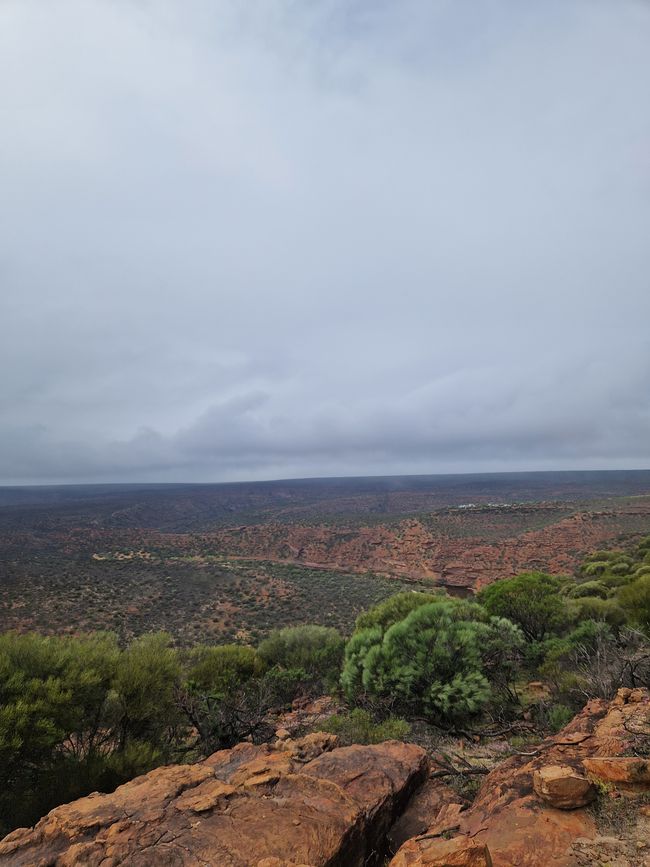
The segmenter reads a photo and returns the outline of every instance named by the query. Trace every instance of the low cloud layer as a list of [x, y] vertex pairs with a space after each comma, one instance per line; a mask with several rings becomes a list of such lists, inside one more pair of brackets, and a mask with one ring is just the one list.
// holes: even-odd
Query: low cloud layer
[[0, 483], [107, 481], [201, 481], [351, 474], [650, 466], [650, 109], [650, 4], [633, 0], [559, 0], [541, 4], [345, 0], [237, 2], [117, 0], [4, 0], [0, 13]]

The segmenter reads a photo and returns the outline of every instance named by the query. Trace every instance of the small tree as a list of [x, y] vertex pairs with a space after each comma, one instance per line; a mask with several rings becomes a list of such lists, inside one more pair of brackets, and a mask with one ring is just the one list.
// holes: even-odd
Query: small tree
[[327, 682], [337, 681], [339, 675], [344, 647], [344, 642], [337, 629], [316, 625], [304, 625], [293, 627], [288, 627], [275, 631], [258, 646], [258, 656], [268, 667], [279, 666], [285, 669], [302, 669], [309, 677], [322, 679]]
[[513, 578], [496, 581], [479, 592], [478, 599], [491, 615], [506, 618], [520, 627], [528, 641], [541, 641], [546, 637], [562, 630], [568, 623], [567, 611], [559, 592], [568, 579], [539, 572], [531, 572], [521, 574]]
[[650, 574], [642, 574], [639, 578], [619, 591], [618, 600], [632, 623], [636, 624], [648, 634], [650, 634]]
[[522, 644], [523, 640], [518, 628], [503, 620], [490, 618], [476, 604], [441, 599], [435, 602], [419, 606], [384, 631], [378, 626], [359, 630], [348, 643], [341, 682], [349, 698], [356, 699], [366, 694], [408, 714], [422, 714], [432, 719], [459, 719], [477, 713], [490, 698], [492, 693], [489, 675], [499, 669], [501, 661]]

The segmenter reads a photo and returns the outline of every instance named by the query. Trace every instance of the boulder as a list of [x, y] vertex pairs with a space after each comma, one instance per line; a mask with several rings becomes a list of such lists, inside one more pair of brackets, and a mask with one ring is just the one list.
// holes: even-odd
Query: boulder
[[533, 771], [533, 787], [536, 793], [547, 803], [551, 806], [559, 809], [570, 810], [582, 807], [593, 801], [596, 795], [596, 790], [592, 783], [582, 774], [567, 765], [548, 765]]
[[[294, 742], [294, 752], [246, 743], [216, 753], [198, 764], [161, 767], [120, 787], [111, 794], [94, 794], [53, 810], [32, 829], [17, 829], [0, 842], [0, 863], [5, 867], [25, 867], [34, 865], [104, 867], [162, 867], [182, 865], [216, 865], [220, 867], [300, 867], [361, 867], [374, 850], [384, 845], [385, 832], [412, 793], [427, 778], [428, 762], [425, 752], [416, 746], [398, 742], [334, 749], [330, 734]], [[331, 751], [314, 755], [319, 748]]]

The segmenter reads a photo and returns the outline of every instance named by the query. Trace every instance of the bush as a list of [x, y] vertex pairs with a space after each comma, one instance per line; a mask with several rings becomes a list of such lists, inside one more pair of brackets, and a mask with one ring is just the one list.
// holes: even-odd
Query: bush
[[411, 591], [406, 591], [394, 595], [369, 610], [359, 615], [356, 622], [356, 630], [378, 627], [384, 631], [393, 624], [403, 619], [414, 610], [422, 605], [439, 601], [445, 594], [437, 593], [427, 593]]
[[120, 746], [124, 747], [129, 740], [145, 741], [157, 747], [164, 748], [168, 747], [170, 730], [179, 720], [175, 699], [176, 690], [180, 682], [180, 667], [176, 651], [172, 648], [170, 636], [163, 632], [144, 635], [133, 641], [120, 657], [114, 682], [117, 716], [116, 725], [118, 730]]
[[552, 731], [558, 732], [566, 726], [572, 719], [574, 715], [574, 711], [569, 707], [563, 704], [555, 704], [548, 710], [547, 714], [548, 724]]
[[632, 623], [638, 624], [643, 630], [650, 634], [650, 574], [645, 574], [620, 590], [617, 596], [620, 604]]
[[502, 675], [507, 658], [518, 651], [523, 641], [520, 631], [507, 621], [488, 617], [480, 607], [472, 603], [441, 598], [436, 601], [416, 607], [404, 618], [394, 623], [385, 631], [378, 625], [358, 630], [347, 644], [341, 683], [348, 697], [353, 700], [368, 696], [410, 714], [423, 714], [432, 719], [458, 719], [475, 714], [487, 703], [492, 693], [488, 677], [490, 673]]
[[538, 572], [531, 572], [495, 582], [479, 592], [478, 600], [491, 615], [506, 618], [520, 627], [528, 641], [540, 641], [550, 635], [559, 633], [567, 624], [568, 620], [566, 610], [559, 592], [566, 583], [567, 579]]
[[220, 646], [201, 646], [193, 649], [189, 654], [187, 679], [197, 690], [217, 694], [226, 693], [254, 676], [261, 674], [264, 667], [263, 663], [252, 647], [236, 645], [224, 645]]
[[574, 616], [575, 620], [591, 620], [604, 622], [615, 628], [622, 626], [625, 623], [626, 617], [625, 613], [618, 603], [616, 599], [605, 599], [587, 596], [580, 598], [571, 601], [571, 610]]
[[133, 643], [130, 648], [120, 653], [115, 636], [106, 634], [75, 638], [47, 638], [36, 635], [0, 634], [0, 814], [5, 830], [18, 825], [29, 825], [54, 805], [98, 789], [107, 790], [165, 760], [169, 753], [171, 727], [179, 721], [173, 697], [178, 673], [176, 657], [165, 636], [152, 635]]
[[607, 598], [609, 594], [609, 590], [604, 583], [597, 581], [587, 581], [587, 582], [570, 587], [567, 595], [572, 598], [589, 597]]
[[380, 722], [375, 722], [371, 714], [367, 711], [360, 708], [356, 708], [346, 714], [330, 716], [318, 729], [336, 734], [343, 745], [360, 744], [376, 744], [388, 740], [405, 740], [411, 732], [411, 727], [407, 721], [398, 717], [391, 716]]
[[302, 669], [311, 677], [318, 677], [330, 682], [338, 679], [344, 648], [344, 642], [337, 629], [314, 625], [305, 625], [294, 627], [288, 627], [274, 632], [258, 646], [258, 656], [268, 667], [279, 666], [286, 669]]

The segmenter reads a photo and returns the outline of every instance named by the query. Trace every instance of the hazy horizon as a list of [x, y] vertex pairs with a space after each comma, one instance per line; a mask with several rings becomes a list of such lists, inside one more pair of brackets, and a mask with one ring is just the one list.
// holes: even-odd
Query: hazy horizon
[[303, 4], [280, 0], [242, 4], [232, 0], [96, 0], [6, 0], [0, 6], [0, 352], [0, 484], [203, 482], [650, 467], [650, 105], [650, 4], [636, 0], [552, 0], [541, 5], [502, 0], [479, 7], [436, 0], [319, 0]]
[[331, 481], [401, 480], [458, 477], [488, 477], [544, 475], [565, 475], [637, 474], [650, 473], [650, 468], [643, 467], [609, 469], [521, 470], [485, 471], [442, 473], [420, 473], [365, 475], [335, 475], [273, 478], [245, 478], [226, 481], [193, 481], [187, 480], [151, 482], [137, 479], [111, 481], [59, 482], [0, 483], [0, 488], [30, 488], [91, 487], [154, 487], [158, 485], [165, 487], [174, 486], [201, 486], [273, 484]]

